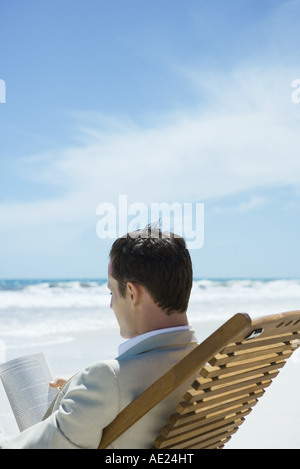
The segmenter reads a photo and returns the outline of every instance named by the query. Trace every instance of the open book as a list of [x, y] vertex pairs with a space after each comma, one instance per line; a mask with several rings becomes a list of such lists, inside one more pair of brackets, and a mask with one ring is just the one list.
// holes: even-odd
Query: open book
[[15, 359], [0, 365], [0, 435], [10, 437], [15, 435], [32, 425], [41, 421], [49, 406], [57, 394], [56, 388], [50, 388], [49, 383], [53, 378], [46, 358], [43, 353], [39, 353]]

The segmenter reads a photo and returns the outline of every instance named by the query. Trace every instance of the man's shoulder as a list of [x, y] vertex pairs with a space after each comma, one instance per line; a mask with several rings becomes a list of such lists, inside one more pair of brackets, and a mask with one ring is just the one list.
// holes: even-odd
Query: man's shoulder
[[111, 384], [115, 381], [118, 374], [120, 366], [116, 359], [109, 359], [95, 362], [91, 364], [79, 372], [71, 378], [67, 384], [63, 389], [64, 393], [68, 392], [73, 388], [83, 387], [89, 389], [94, 386], [99, 386], [99, 382], [106, 383], [106, 384], [111, 383]]

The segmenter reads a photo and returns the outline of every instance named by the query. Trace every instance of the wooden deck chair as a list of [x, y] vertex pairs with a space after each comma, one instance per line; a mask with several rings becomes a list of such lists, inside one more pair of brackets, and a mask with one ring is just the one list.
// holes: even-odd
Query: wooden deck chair
[[268, 316], [252, 321], [247, 314], [241, 313], [235, 315], [208, 338], [191, 352], [124, 409], [110, 425], [104, 429], [99, 449], [105, 448], [177, 387], [198, 371], [200, 375], [189, 387], [160, 434], [153, 443], [153, 448], [174, 449], [194, 449], [198, 448], [215, 449], [223, 448], [244, 421], [247, 416], [297, 347], [300, 345], [300, 310]]

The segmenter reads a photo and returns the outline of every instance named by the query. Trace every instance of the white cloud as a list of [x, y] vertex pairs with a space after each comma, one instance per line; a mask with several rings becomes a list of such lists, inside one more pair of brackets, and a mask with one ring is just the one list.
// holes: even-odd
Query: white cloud
[[[44, 201], [25, 202], [17, 201], [0, 205], [0, 217], [4, 228], [10, 229], [22, 226], [31, 227], [47, 223], [74, 227], [74, 223], [93, 219], [98, 204], [102, 202], [117, 202], [119, 194], [127, 194], [129, 203], [140, 201], [147, 204], [153, 202], [202, 201], [257, 188], [300, 184], [300, 161], [298, 152], [300, 147], [299, 123], [300, 119], [300, 107], [290, 101], [293, 70], [282, 71], [251, 67], [237, 69], [226, 77], [216, 76], [204, 80], [200, 73], [192, 72], [193, 83], [207, 96], [208, 105], [170, 115], [158, 116], [156, 125], [142, 127], [128, 119], [94, 113], [77, 113], [75, 133], [78, 144], [54, 153], [48, 153], [23, 160], [23, 165], [27, 166], [26, 177], [47, 184], [60, 185], [65, 189], [65, 195]], [[247, 210], [262, 201], [254, 197], [247, 205], [241, 205], [240, 210]], [[190, 79], [192, 75], [185, 70]]]
[[213, 211], [216, 213], [245, 213], [257, 208], [264, 207], [268, 202], [268, 201], [267, 197], [259, 195], [251, 195], [248, 200], [244, 201], [240, 201], [236, 204], [226, 205], [217, 205], [213, 207]]

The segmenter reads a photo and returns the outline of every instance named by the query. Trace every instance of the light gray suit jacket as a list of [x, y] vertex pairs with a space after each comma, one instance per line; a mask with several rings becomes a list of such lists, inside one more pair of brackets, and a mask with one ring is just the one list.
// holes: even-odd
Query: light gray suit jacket
[[[98, 362], [73, 377], [63, 388], [57, 396], [51, 415], [45, 420], [29, 428], [10, 440], [0, 444], [0, 448], [6, 448], [19, 449], [23, 448], [54, 449], [97, 448], [101, 439], [103, 429], [134, 399], [196, 346], [197, 342], [193, 331], [187, 330], [160, 334], [142, 341], [115, 359]], [[174, 410], [182, 391], [181, 387], [160, 403], [116, 440], [109, 448], [113, 449], [150, 448], [159, 431], [167, 422], [167, 418]]]

